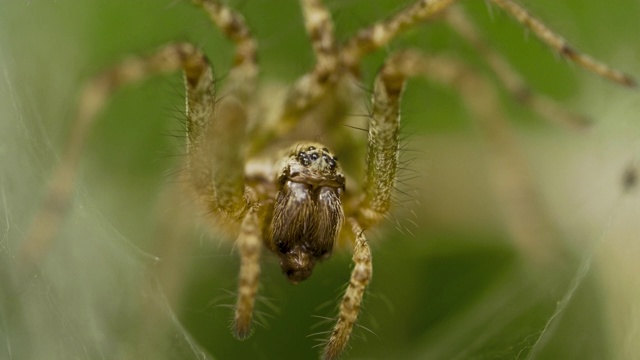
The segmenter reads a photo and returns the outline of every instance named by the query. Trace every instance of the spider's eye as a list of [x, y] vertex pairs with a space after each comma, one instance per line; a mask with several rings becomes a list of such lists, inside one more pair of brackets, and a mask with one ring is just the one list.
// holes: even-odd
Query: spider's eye
[[307, 150], [310, 151], [316, 150], [317, 149], [313, 146], [309, 146]]
[[324, 162], [328, 164], [331, 170], [334, 170], [336, 166], [336, 161], [332, 158], [326, 155], [324, 155], [323, 158]]
[[313, 161], [317, 160], [319, 156], [317, 153], [312, 153], [310, 156]]
[[298, 157], [298, 161], [304, 165], [304, 166], [308, 166], [310, 163], [309, 159], [306, 153], [302, 152], [299, 152]]

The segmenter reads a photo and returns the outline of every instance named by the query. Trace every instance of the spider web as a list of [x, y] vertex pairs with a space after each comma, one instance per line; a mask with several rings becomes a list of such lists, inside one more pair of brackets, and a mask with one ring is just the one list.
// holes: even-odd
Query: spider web
[[[521, 136], [550, 211], [572, 253], [564, 265], [534, 272], [522, 265], [509, 244], [496, 233], [496, 219], [468, 211], [458, 194], [468, 195], [481, 208], [487, 201], [474, 196], [484, 188], [469, 183], [474, 174], [451, 172], [457, 163], [474, 169], [472, 138], [416, 133], [413, 144], [427, 144], [418, 154], [430, 160], [413, 162], [416, 167], [425, 166], [427, 183], [450, 198], [442, 202], [432, 192], [419, 199], [441, 224], [419, 217], [420, 231], [412, 241], [389, 230], [377, 234], [386, 241], [374, 242], [374, 278], [361, 322], [376, 335], [357, 329], [350, 355], [361, 358], [465, 359], [636, 358], [640, 341], [637, 266], [640, 205], [638, 188], [623, 188], [623, 173], [628, 167], [640, 169], [639, 105], [637, 96], [594, 81], [584, 84], [585, 93], [576, 95], [577, 107], [594, 118], [598, 124], [587, 134], [527, 134]], [[116, 219], [106, 198], [117, 196], [112, 189], [99, 194], [95, 189], [109, 189], [79, 182], [74, 208], [47, 259], [29, 277], [19, 272], [18, 248], [38, 203], [65, 133], [50, 122], [67, 120], [77, 87], [76, 81], [56, 73], [72, 73], [53, 67], [28, 75], [21, 63], [30, 61], [20, 47], [49, 45], [48, 52], [64, 59], [50, 59], [57, 64], [71, 64], [81, 55], [56, 41], [47, 41], [42, 32], [4, 16], [0, 38], [0, 293], [0, 359], [109, 359], [116, 358], [197, 359], [222, 358], [309, 358], [317, 352], [303, 334], [313, 332], [314, 315], [333, 316], [333, 306], [348, 275], [349, 255], [340, 255], [317, 270], [312, 279], [292, 290], [278, 276], [277, 265], [266, 259], [262, 291], [284, 309], [246, 342], [234, 341], [228, 331], [229, 312], [210, 308], [221, 289], [234, 290], [237, 264], [227, 249], [201, 245], [183, 258], [194, 264], [182, 292], [185, 302], [176, 301], [174, 294], [159, 277], [157, 269], [169, 260], [144, 241], [133, 240], [149, 228], [130, 232], [127, 221]], [[409, 121], [421, 117], [412, 109], [423, 99], [409, 88], [405, 115]], [[21, 29], [26, 40], [10, 39], [8, 29]], [[438, 186], [451, 180], [458, 187], [454, 193]], [[56, 30], [76, 41], [79, 35], [65, 28]], [[377, 19], [389, 10], [380, 4]], [[325, 301], [327, 312], [313, 310]], [[131, 204], [131, 214], [144, 215]], [[433, 113], [451, 111], [435, 106]], [[54, 83], [55, 90], [38, 87]], [[640, 75], [638, 67], [627, 70]], [[214, 291], [192, 290], [213, 287]]]
[[[5, 58], [3, 62], [0, 91], [4, 118], [2, 122], [2, 171], [0, 177], [0, 201], [2, 222], [0, 240], [0, 337], [2, 341], [0, 357], [8, 359], [102, 359], [126, 358], [211, 359], [210, 355], [195, 342], [177, 318], [151, 271], [160, 259], [141, 250], [111, 227], [95, 207], [90, 198], [80, 192], [59, 243], [52, 248], [47, 260], [34, 269], [24, 270], [19, 251], [20, 240], [25, 234], [25, 221], [34, 208], [33, 189], [43, 186], [41, 172], [33, 155], [24, 146], [32, 143], [29, 114], [24, 108], [29, 103], [14, 97], [19, 93], [11, 79], [7, 65], [12, 62]], [[48, 151], [50, 145], [45, 142], [42, 146]]]

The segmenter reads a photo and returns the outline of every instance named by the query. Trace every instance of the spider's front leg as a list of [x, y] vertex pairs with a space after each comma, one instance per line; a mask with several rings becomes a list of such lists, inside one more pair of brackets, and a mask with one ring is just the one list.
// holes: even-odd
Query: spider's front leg
[[413, 75], [411, 67], [406, 67], [401, 57], [393, 57], [388, 60], [379, 73], [375, 81], [371, 116], [369, 124], [366, 169], [366, 178], [363, 197], [354, 216], [347, 219], [356, 238], [353, 257], [354, 265], [349, 283], [340, 305], [339, 316], [325, 347], [323, 355], [324, 359], [337, 359], [345, 349], [358, 316], [365, 289], [372, 277], [372, 259], [370, 249], [365, 238], [363, 228], [368, 228], [380, 222], [391, 208], [391, 194], [395, 186], [398, 163], [400, 122], [399, 104], [406, 78]]
[[242, 149], [247, 121], [247, 115], [243, 104], [232, 93], [215, 104], [211, 84], [205, 88], [189, 88], [187, 118], [188, 156], [187, 175], [199, 201], [212, 223], [226, 227], [233, 233], [239, 231], [236, 243], [241, 261], [238, 292], [233, 328], [234, 335], [239, 339], [247, 338], [250, 334], [252, 318], [260, 271], [259, 258], [262, 243], [256, 205], [251, 205], [254, 201], [246, 189], [244, 179], [244, 166], [237, 166], [243, 164]]
[[350, 337], [353, 327], [358, 317], [364, 293], [372, 275], [372, 258], [370, 248], [364, 235], [364, 231], [355, 219], [351, 218], [347, 220], [351, 226], [351, 230], [356, 237], [352, 260], [354, 264], [349, 283], [339, 307], [339, 317], [325, 346], [323, 353], [323, 360], [330, 360], [339, 358], [346, 346]]
[[442, 56], [426, 55], [414, 50], [405, 50], [394, 55], [390, 62], [398, 64], [399, 68], [411, 70], [410, 76], [420, 76], [450, 88], [457, 92], [476, 121], [478, 128], [486, 141], [488, 152], [488, 161], [491, 168], [491, 179], [494, 183], [497, 198], [504, 211], [507, 229], [527, 257], [537, 262], [553, 261], [555, 254], [549, 249], [558, 249], [557, 234], [553, 225], [539, 200], [536, 187], [532, 180], [526, 158], [517, 144], [517, 140], [501, 107], [498, 92], [487, 78], [466, 64], [450, 56]]
[[241, 224], [240, 233], [237, 240], [237, 245], [240, 252], [241, 262], [239, 277], [239, 282], [238, 297], [235, 311], [233, 328], [234, 334], [238, 339], [245, 339], [250, 335], [253, 312], [258, 286], [258, 282], [260, 273], [260, 266], [259, 262], [262, 245], [262, 240], [258, 217], [258, 209], [254, 206], [246, 214]]
[[233, 332], [238, 339], [245, 339], [250, 335], [252, 319], [260, 272], [259, 262], [262, 239], [258, 213], [259, 208], [245, 184], [244, 163], [244, 141], [248, 119], [247, 109], [255, 90], [258, 71], [257, 58], [257, 44], [241, 15], [215, 0], [194, 0], [195, 4], [203, 8], [212, 20], [236, 46], [234, 65], [229, 74], [224, 90], [224, 97], [217, 102], [215, 97], [213, 76], [211, 72], [192, 85], [187, 78], [187, 127], [189, 160], [188, 171], [190, 182], [214, 223], [230, 226], [232, 230], [238, 230], [237, 246], [241, 262], [239, 276], [238, 295], [234, 317]]

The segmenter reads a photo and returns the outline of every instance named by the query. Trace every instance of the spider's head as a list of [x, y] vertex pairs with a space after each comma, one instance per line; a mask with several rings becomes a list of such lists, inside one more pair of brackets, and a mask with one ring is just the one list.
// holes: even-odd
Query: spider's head
[[330, 176], [335, 174], [338, 166], [337, 157], [332, 155], [326, 147], [319, 148], [319, 147], [312, 145], [299, 147], [296, 156], [296, 160], [302, 165], [312, 170], [322, 174]]
[[279, 190], [275, 201], [271, 226], [270, 249], [280, 256], [282, 271], [293, 284], [309, 278], [316, 263], [329, 257], [344, 220], [344, 213], [340, 198], [345, 186], [345, 180], [337, 162], [337, 158], [320, 144], [311, 143], [292, 147], [285, 159], [278, 178]]
[[308, 143], [304, 144], [299, 144], [291, 148], [289, 152], [279, 176], [281, 185], [284, 181], [289, 180], [297, 182], [306, 183], [314, 187], [321, 186], [327, 186], [344, 189], [344, 176], [339, 165], [337, 157], [332, 154], [328, 149], [321, 144], [315, 143]]

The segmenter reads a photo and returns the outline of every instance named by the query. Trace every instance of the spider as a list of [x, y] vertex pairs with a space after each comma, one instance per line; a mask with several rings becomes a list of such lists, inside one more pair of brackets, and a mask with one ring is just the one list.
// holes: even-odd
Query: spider
[[[132, 56], [92, 78], [82, 92], [70, 141], [53, 176], [51, 187], [24, 243], [23, 253], [34, 262], [53, 238], [69, 206], [75, 176], [85, 141], [93, 123], [113, 92], [126, 85], [138, 82], [157, 74], [183, 70], [187, 95], [187, 155], [183, 174], [186, 191], [194, 197], [203, 215], [212, 226], [234, 237], [240, 258], [239, 281], [233, 328], [236, 338], [243, 339], [250, 335], [259, 279], [261, 250], [263, 246], [278, 256], [283, 273], [294, 284], [311, 276], [316, 264], [329, 258], [338, 243], [352, 244], [354, 268], [339, 307], [339, 313], [321, 355], [326, 359], [337, 359], [346, 347], [359, 314], [363, 296], [372, 276], [372, 256], [365, 233], [385, 219], [391, 210], [399, 165], [400, 103], [406, 79], [418, 76], [426, 77], [454, 88], [461, 93], [470, 109], [481, 119], [488, 122], [496, 112], [496, 95], [486, 79], [454, 57], [424, 54], [416, 50], [405, 50], [390, 55], [379, 71], [372, 90], [368, 121], [366, 156], [359, 165], [348, 158], [350, 153], [358, 153], [358, 141], [336, 130], [364, 94], [358, 85], [362, 57], [383, 47], [403, 32], [422, 23], [444, 16], [450, 26], [482, 53], [500, 81], [514, 97], [541, 113], [576, 127], [582, 120], [565, 112], [553, 102], [530, 91], [499, 55], [488, 47], [462, 9], [455, 7], [455, 0], [423, 0], [415, 2], [384, 20], [362, 29], [344, 42], [336, 41], [331, 15], [320, 0], [300, 0], [306, 29], [317, 57], [314, 68], [294, 83], [283, 103], [276, 105], [275, 117], [266, 117], [257, 100], [257, 43], [241, 14], [217, 0], [193, 0], [235, 45], [235, 57], [223, 90], [217, 90], [214, 73], [205, 55], [191, 43], [171, 43], [146, 56]], [[489, 0], [513, 17], [561, 55], [594, 73], [623, 85], [635, 86], [634, 79], [579, 52], [513, 0]], [[505, 141], [495, 123], [485, 122], [487, 135], [498, 143]], [[324, 134], [324, 141], [317, 141], [317, 134]]]

